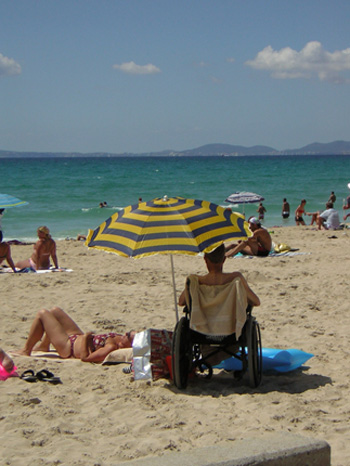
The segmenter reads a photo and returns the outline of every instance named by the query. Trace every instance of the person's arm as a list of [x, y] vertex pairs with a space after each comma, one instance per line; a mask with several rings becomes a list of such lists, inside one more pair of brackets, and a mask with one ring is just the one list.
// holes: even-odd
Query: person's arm
[[119, 348], [117, 344], [115, 343], [109, 343], [104, 345], [104, 347], [100, 348], [95, 351], [84, 357], [82, 352], [80, 359], [84, 362], [101, 362], [105, 359], [107, 355], [113, 351], [118, 349]]
[[8, 245], [6, 259], [9, 265], [12, 269], [15, 274], [16, 272], [16, 270], [15, 265], [12, 259], [10, 245]]
[[246, 290], [247, 294], [247, 299], [249, 304], [253, 306], [259, 306], [260, 304], [260, 300], [259, 298], [253, 291], [249, 286], [245, 278], [241, 273], [240, 276], [240, 277], [243, 284]]
[[56, 252], [56, 244], [54, 240], [52, 245], [51, 252], [51, 257], [54, 263], [56, 269], [60, 268], [58, 266], [58, 262]]

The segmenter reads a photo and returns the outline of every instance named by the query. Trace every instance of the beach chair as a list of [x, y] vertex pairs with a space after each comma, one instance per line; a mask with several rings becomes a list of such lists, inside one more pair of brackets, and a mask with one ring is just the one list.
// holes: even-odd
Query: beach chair
[[233, 357], [241, 361], [242, 370], [234, 371], [234, 377], [240, 379], [247, 374], [250, 387], [255, 388], [260, 384], [262, 376], [262, 348], [260, 327], [252, 312], [252, 306], [248, 305], [244, 287], [239, 278], [233, 280], [230, 284], [217, 286], [199, 285], [197, 276], [188, 276], [186, 283], [186, 305], [183, 310], [185, 315], [178, 321], [175, 327], [172, 343], [172, 375], [175, 386], [180, 389], [185, 389], [188, 382], [189, 374], [199, 371], [207, 378], [211, 378], [213, 373], [213, 366], [228, 358]]

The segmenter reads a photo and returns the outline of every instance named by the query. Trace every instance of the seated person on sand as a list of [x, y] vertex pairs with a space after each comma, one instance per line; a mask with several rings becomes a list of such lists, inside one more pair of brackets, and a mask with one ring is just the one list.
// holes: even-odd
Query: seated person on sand
[[13, 370], [14, 366], [14, 364], [13, 360], [9, 357], [5, 351], [0, 348], [0, 362], [6, 371], [9, 373]]
[[327, 202], [326, 205], [326, 210], [319, 214], [317, 218], [317, 222], [318, 228], [320, 231], [323, 227], [323, 229], [330, 230], [330, 229], [335, 230], [339, 228], [340, 226], [339, 216], [338, 211], [333, 208], [333, 203], [331, 202]]
[[17, 268], [21, 269], [26, 268], [32, 268], [35, 270], [48, 270], [50, 267], [50, 257], [52, 258], [55, 268], [58, 269], [58, 263], [56, 253], [56, 243], [51, 237], [49, 229], [45, 226], [38, 227], [37, 233], [39, 240], [35, 243], [34, 247], [34, 251], [32, 255], [29, 259], [20, 261], [15, 264]]
[[[199, 276], [198, 277], [199, 284], [210, 285], [208, 286], [217, 285], [224, 285], [232, 281], [237, 278], [240, 278], [243, 285], [246, 290], [247, 294], [248, 303], [254, 306], [260, 306], [260, 300], [256, 294], [252, 291], [243, 275], [239, 272], [223, 273], [223, 265], [226, 259], [225, 254], [225, 247], [223, 244], [209, 253], [205, 253], [204, 258], [208, 271], [207, 275]], [[184, 290], [179, 298], [179, 305], [183, 307], [186, 303], [186, 290]]]
[[15, 265], [12, 259], [10, 246], [7, 242], [3, 242], [3, 235], [1, 230], [0, 233], [0, 265], [5, 259], [9, 265], [16, 274], [16, 270]]
[[[43, 309], [38, 312], [33, 322], [26, 342], [23, 349], [15, 352], [16, 354], [21, 355], [30, 356], [33, 350], [44, 351], [49, 351], [50, 344], [52, 344], [62, 359], [75, 358], [85, 362], [102, 362], [108, 354], [115, 350], [125, 348], [131, 348], [135, 332], [131, 331], [123, 335], [115, 333], [99, 334], [95, 334], [91, 332], [84, 333], [70, 317], [60, 307], [55, 307], [50, 310]], [[40, 340], [40, 342], [34, 349], [34, 347]]]
[[264, 257], [268, 256], [271, 250], [272, 246], [272, 241], [271, 237], [269, 233], [266, 229], [262, 227], [260, 221], [255, 217], [248, 218], [249, 228], [252, 231], [253, 235], [245, 241], [241, 241], [237, 244], [232, 244], [226, 247], [226, 257], [230, 257], [240, 253], [244, 255], [251, 255], [255, 256]]

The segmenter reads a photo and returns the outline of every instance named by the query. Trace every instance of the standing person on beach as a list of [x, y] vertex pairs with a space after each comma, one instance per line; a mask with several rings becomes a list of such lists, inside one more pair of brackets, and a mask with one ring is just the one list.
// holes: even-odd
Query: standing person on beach
[[72, 319], [60, 307], [55, 307], [51, 310], [43, 309], [38, 312], [31, 326], [28, 337], [23, 349], [15, 352], [17, 355], [30, 356], [33, 349], [36, 343], [40, 342], [39, 346], [35, 347], [35, 350], [48, 351], [51, 343], [63, 359], [74, 358], [82, 360], [84, 362], [102, 362], [109, 353], [118, 349], [131, 348], [135, 332], [133, 331], [128, 332], [124, 335], [110, 332], [105, 334], [95, 334], [91, 332], [84, 333]]
[[297, 226], [302, 225], [306, 226], [305, 225], [305, 223], [303, 219], [303, 214], [308, 215], [306, 211], [305, 210], [306, 201], [307, 200], [303, 199], [300, 204], [297, 208], [295, 212], [295, 221]]
[[[350, 209], [350, 195], [349, 195], [346, 200], [345, 206], [344, 204], [343, 206], [343, 210], [345, 210]], [[350, 215], [350, 214], [346, 214], [348, 215], [344, 215], [343, 220], [345, 221]], [[349, 182], [348, 187], [350, 190], [350, 184]]]
[[39, 240], [35, 243], [34, 247], [34, 251], [31, 257], [28, 259], [20, 261], [15, 264], [17, 268], [21, 269], [26, 268], [32, 268], [35, 270], [48, 270], [50, 267], [50, 257], [52, 258], [55, 268], [58, 269], [58, 262], [56, 254], [56, 245], [55, 241], [51, 237], [49, 229], [45, 226], [38, 227], [37, 233]]
[[282, 210], [282, 218], [285, 219], [289, 218], [290, 214], [290, 207], [289, 203], [288, 203], [286, 198], [283, 199]]
[[16, 270], [15, 265], [12, 259], [10, 246], [7, 242], [3, 242], [3, 235], [1, 229], [0, 232], [0, 265], [5, 259], [9, 265], [16, 274]]
[[258, 214], [259, 214], [258, 216], [259, 220], [263, 220], [264, 219], [264, 215], [266, 211], [266, 209], [263, 205], [261, 201], [257, 210]]
[[336, 196], [334, 192], [332, 191], [328, 200], [328, 202], [332, 203], [334, 204], [336, 200]]

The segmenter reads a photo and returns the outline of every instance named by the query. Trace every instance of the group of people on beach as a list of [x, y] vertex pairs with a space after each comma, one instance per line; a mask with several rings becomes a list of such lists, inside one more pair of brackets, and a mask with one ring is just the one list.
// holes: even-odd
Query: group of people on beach
[[[336, 194], [332, 191], [330, 195], [328, 200], [325, 205], [326, 209], [322, 211], [311, 212], [307, 212], [305, 208], [307, 202], [306, 199], [302, 199], [295, 212], [295, 221], [297, 226], [301, 225], [305, 225], [303, 215], [311, 216], [311, 221], [310, 225], [316, 225], [319, 230], [323, 229], [330, 230], [336, 230], [340, 228], [340, 220], [338, 211], [334, 208], [334, 204], [336, 200]], [[346, 203], [343, 207], [343, 210], [350, 209], [350, 194], [347, 199]], [[343, 216], [344, 222], [350, 214]]]
[[[52, 344], [62, 358], [76, 358], [86, 362], [102, 362], [110, 352], [119, 349], [131, 348], [135, 334], [134, 330], [123, 334], [115, 333], [95, 334], [91, 332], [83, 332], [67, 313], [57, 306], [50, 310], [44, 309], [38, 311], [30, 329], [24, 348], [16, 354], [30, 356], [33, 350], [48, 351]], [[199, 277], [199, 282], [209, 285], [221, 285], [239, 277], [247, 291], [248, 301], [255, 306], [259, 306], [260, 300], [251, 289], [244, 278], [239, 272], [223, 273], [223, 265], [226, 259], [238, 254], [266, 257], [272, 249], [272, 241], [269, 231], [262, 226], [261, 222], [266, 210], [261, 203], [258, 208], [259, 218], [249, 217], [248, 222], [252, 235], [247, 240], [225, 246], [221, 245], [212, 252], [205, 254], [204, 258], [208, 273]], [[58, 262], [56, 252], [56, 242], [52, 239], [48, 227], [42, 226], [37, 229], [38, 240], [35, 244], [31, 258], [14, 263], [11, 256], [10, 245], [2, 240], [2, 233], [0, 237], [0, 263], [6, 259], [13, 271], [28, 267], [37, 270], [50, 268], [50, 258], [58, 269]], [[312, 215], [312, 220], [318, 227], [327, 229], [339, 227], [339, 216], [333, 206], [336, 199], [333, 191], [326, 205], [326, 211], [310, 213], [305, 211], [306, 199], [302, 200], [295, 212], [295, 220], [297, 225], [305, 225], [303, 215]], [[13, 360], [0, 348], [0, 362], [7, 371], [13, 368]], [[282, 218], [289, 218], [290, 208], [287, 199], [283, 199]], [[350, 209], [350, 195], [343, 209]], [[182, 293], [179, 300], [180, 305], [184, 305], [184, 294]]]
[[35, 270], [48, 270], [50, 267], [50, 260], [51, 258], [56, 269], [58, 269], [58, 262], [56, 252], [56, 244], [50, 234], [49, 228], [45, 226], [41, 226], [37, 229], [38, 241], [34, 244], [32, 256], [28, 259], [22, 260], [15, 263], [14, 262], [11, 255], [11, 248], [8, 242], [3, 241], [2, 231], [0, 231], [0, 265], [5, 259], [15, 274], [19, 270], [26, 269], [26, 268]]

